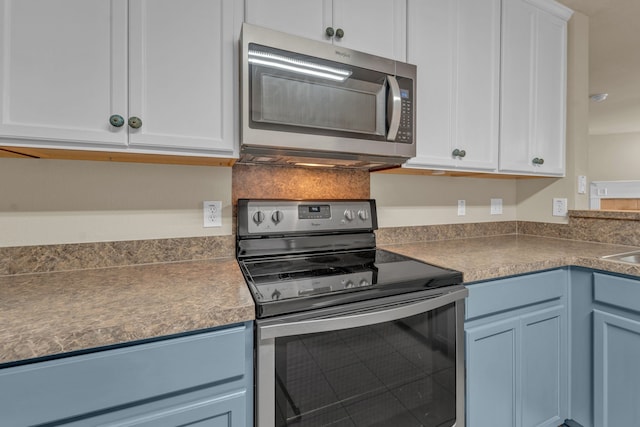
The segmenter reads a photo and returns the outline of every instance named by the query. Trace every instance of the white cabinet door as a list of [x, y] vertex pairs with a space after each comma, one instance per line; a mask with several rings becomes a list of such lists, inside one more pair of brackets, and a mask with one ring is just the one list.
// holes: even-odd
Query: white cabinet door
[[142, 127], [135, 129], [129, 128], [129, 140], [131, 148], [142, 149], [164, 149], [171, 152], [190, 151], [214, 152], [221, 155], [233, 156], [237, 134], [234, 119], [239, 109], [237, 98], [237, 44], [242, 18], [241, 11], [236, 10], [236, 5], [241, 3], [234, 0], [211, 1], [207, 0], [131, 0], [129, 29], [130, 43], [130, 70], [129, 115], [142, 119]]
[[115, 113], [127, 118], [127, 0], [95, 1], [73, 0], [39, 1], [35, 0], [0, 0], [0, 20], [2, 27], [0, 38], [0, 137], [5, 137], [13, 145], [60, 147], [103, 146], [126, 146], [128, 134], [109, 124], [109, 117]]
[[[406, 59], [406, 0], [246, 0], [246, 22], [257, 25], [316, 40], [326, 41], [349, 48], [403, 61]], [[329, 37], [326, 32], [328, 26], [335, 31], [342, 29], [344, 37]]]
[[406, 16], [407, 0], [333, 0], [333, 28], [344, 30], [344, 36], [340, 38], [334, 37], [334, 44], [401, 61], [406, 61]]
[[331, 41], [325, 32], [326, 28], [332, 25], [332, 0], [245, 0], [246, 8], [245, 21], [252, 24], [288, 33], [307, 38], [323, 41]]
[[[408, 0], [408, 61], [418, 66], [417, 91], [417, 157], [407, 162], [407, 167], [495, 171], [498, 165], [499, 117], [500, 28], [500, 0]], [[462, 155], [453, 155], [455, 149]]]
[[510, 172], [563, 176], [565, 171], [566, 37], [566, 21], [572, 12], [555, 4], [542, 1], [511, 0], [503, 3], [501, 122], [500, 170]]

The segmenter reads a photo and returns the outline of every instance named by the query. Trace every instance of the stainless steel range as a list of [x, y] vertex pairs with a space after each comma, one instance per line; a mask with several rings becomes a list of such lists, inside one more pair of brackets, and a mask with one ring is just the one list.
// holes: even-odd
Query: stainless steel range
[[461, 273], [377, 248], [374, 230], [378, 228], [375, 200], [325, 200], [309, 201], [240, 199], [238, 205], [237, 258], [256, 304], [256, 427], [308, 426], [464, 426], [464, 299], [469, 292], [462, 285]]

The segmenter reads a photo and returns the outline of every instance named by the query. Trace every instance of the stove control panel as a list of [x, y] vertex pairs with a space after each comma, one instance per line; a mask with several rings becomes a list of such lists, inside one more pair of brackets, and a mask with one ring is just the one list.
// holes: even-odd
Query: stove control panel
[[240, 224], [246, 224], [248, 234], [290, 233], [295, 232], [313, 232], [320, 231], [324, 232], [358, 230], [373, 230], [377, 228], [375, 200], [333, 200], [303, 201], [279, 200], [245, 200], [238, 201], [238, 220]]

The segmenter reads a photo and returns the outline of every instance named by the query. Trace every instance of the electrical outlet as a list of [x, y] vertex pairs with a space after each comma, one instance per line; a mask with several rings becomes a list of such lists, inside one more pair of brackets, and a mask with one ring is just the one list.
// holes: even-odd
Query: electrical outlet
[[490, 214], [493, 215], [501, 215], [503, 212], [503, 200], [500, 198], [493, 198], [491, 199], [491, 203]]
[[458, 216], [462, 216], [466, 215], [466, 204], [465, 200], [458, 200], [457, 205], [458, 212], [457, 210], [457, 212]]
[[222, 215], [222, 201], [203, 201], [203, 227], [221, 227], [222, 223], [221, 217]]
[[552, 215], [555, 216], [560, 216], [562, 217], [566, 216], [568, 211], [568, 206], [567, 208], [568, 203], [567, 198], [553, 198], [553, 208]]

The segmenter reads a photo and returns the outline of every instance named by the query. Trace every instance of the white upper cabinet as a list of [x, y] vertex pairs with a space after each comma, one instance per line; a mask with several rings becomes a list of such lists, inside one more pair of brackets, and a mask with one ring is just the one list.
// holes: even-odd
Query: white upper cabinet
[[476, 171], [496, 171], [498, 167], [499, 117], [500, 27], [500, 0], [408, 0], [408, 61], [417, 65], [417, 155], [404, 166], [411, 168], [444, 169]]
[[389, 58], [406, 61], [406, 32], [407, 0], [246, 0], [246, 22], [304, 37], [323, 41]]
[[238, 114], [237, 95], [237, 41], [244, 13], [242, 3], [234, 0], [122, 0], [100, 1], [72, 0], [0, 0], [0, 16], [3, 26], [0, 48], [2, 83], [0, 90], [4, 102], [0, 107], [0, 145], [115, 151], [138, 153], [179, 154], [232, 157], [237, 156]]
[[[0, 20], [2, 27], [0, 38], [0, 100], [0, 137], [34, 139], [39, 145], [51, 140], [51, 145], [82, 146], [89, 144], [119, 147], [127, 146], [127, 132], [120, 132], [109, 124], [109, 117], [118, 111], [126, 117], [127, 105], [127, 0], [99, 1], [73, 0], [2, 0], [0, 4]], [[0, 140], [0, 145], [8, 142]]]
[[140, 117], [143, 125], [137, 129], [129, 128], [129, 143], [132, 148], [165, 148], [173, 152], [177, 150], [192, 150], [213, 151], [221, 155], [233, 156], [237, 135], [239, 107], [237, 94], [238, 56], [236, 47], [243, 15], [234, 9], [239, 2], [235, 0], [131, 0], [129, 22], [129, 116]]
[[566, 23], [573, 12], [555, 2], [539, 0], [505, 0], [503, 6], [501, 118], [500, 170], [505, 172], [561, 176], [565, 175], [566, 114]]
[[561, 176], [565, 173], [566, 25], [572, 11], [552, 0], [408, 0], [408, 61], [418, 65], [417, 94], [417, 155], [404, 165], [409, 168], [438, 169], [457, 171], [478, 171], [515, 174]]

